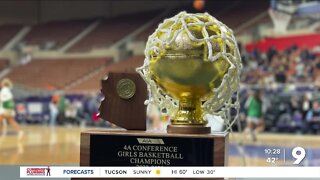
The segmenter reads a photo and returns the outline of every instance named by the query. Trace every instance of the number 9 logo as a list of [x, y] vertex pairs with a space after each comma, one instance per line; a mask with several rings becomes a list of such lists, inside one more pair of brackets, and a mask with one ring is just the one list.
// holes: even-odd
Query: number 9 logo
[[295, 147], [292, 151], [292, 155], [296, 160], [292, 163], [295, 164], [300, 164], [301, 161], [305, 158], [306, 154], [305, 149], [301, 147]]

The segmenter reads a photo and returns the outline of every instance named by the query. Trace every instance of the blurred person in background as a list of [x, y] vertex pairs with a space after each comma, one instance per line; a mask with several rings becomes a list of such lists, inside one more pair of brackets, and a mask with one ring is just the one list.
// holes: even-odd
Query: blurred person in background
[[292, 123], [291, 125], [294, 131], [295, 130], [297, 132], [301, 133], [302, 131], [303, 129], [304, 131], [304, 124], [303, 117], [302, 113], [298, 110], [295, 110], [294, 112], [293, 110]]
[[306, 119], [306, 116], [308, 112], [311, 108], [312, 104], [311, 100], [312, 98], [312, 94], [308, 93], [307, 92], [304, 96], [302, 104], [302, 110], [303, 118]]
[[286, 57], [284, 55], [280, 55], [279, 54], [278, 59], [275, 60], [278, 61], [274, 64], [276, 64], [275, 71], [275, 78], [276, 82], [281, 83], [286, 83], [287, 79], [286, 74], [287, 70], [286, 63], [287, 65], [286, 61]]
[[73, 124], [77, 124], [77, 108], [74, 103], [68, 100], [65, 101], [66, 106], [65, 111], [65, 119], [63, 123], [68, 123], [69, 125]]
[[320, 89], [320, 57], [318, 57], [315, 61], [314, 63], [315, 65], [313, 73], [314, 79], [314, 83], [317, 88], [318, 86], [319, 91]]
[[64, 92], [58, 92], [57, 97], [58, 95], [59, 99], [57, 103], [58, 110], [58, 114], [57, 119], [58, 124], [62, 124], [64, 123], [66, 119], [65, 115], [66, 103], [66, 99], [63, 93]]
[[0, 111], [0, 124], [2, 124], [4, 119], [8, 122], [9, 126], [10, 124], [18, 134], [18, 138], [21, 139], [23, 136], [23, 132], [20, 127], [19, 125], [14, 118], [15, 116], [15, 107], [13, 95], [11, 91], [12, 86], [13, 86], [11, 81], [7, 78], [1, 82], [2, 89], [1, 87], [0, 96], [0, 100], [1, 104]]
[[278, 109], [280, 110], [279, 114], [277, 118], [276, 127], [278, 128], [279, 132], [281, 132], [289, 130], [289, 127], [291, 130], [293, 123], [293, 109], [291, 108], [292, 106], [290, 100], [289, 102], [284, 100], [283, 96], [279, 104], [278, 105]]
[[77, 111], [76, 118], [77, 122], [82, 128], [86, 126], [87, 123], [90, 119], [90, 115], [89, 117], [87, 113], [85, 113], [83, 101], [77, 99], [73, 101], [73, 103], [76, 108], [76, 113]]
[[100, 102], [100, 100], [96, 93], [90, 93], [88, 97], [83, 101], [85, 101], [83, 110], [86, 117], [90, 117], [91, 121], [92, 122], [88, 122], [90, 126], [91, 125], [98, 125], [98, 124], [100, 120], [97, 116], [98, 111]]
[[272, 59], [273, 59], [274, 56], [278, 54], [278, 53], [277, 49], [273, 46], [269, 48], [266, 55], [267, 55], [267, 60], [269, 65], [270, 64]]
[[307, 125], [308, 129], [314, 131], [318, 130], [319, 132], [320, 128], [320, 103], [318, 101], [314, 101], [312, 105], [312, 107], [307, 113], [306, 117]]
[[299, 96], [295, 95], [293, 95], [292, 97], [291, 95], [290, 102], [290, 107], [292, 112], [297, 111], [301, 111], [301, 107], [300, 103], [301, 103]]
[[59, 96], [53, 96], [49, 104], [50, 118], [50, 126], [54, 126], [56, 124], [58, 113], [59, 115], [58, 104], [59, 100]]
[[248, 136], [250, 134], [253, 140], [256, 141], [256, 134], [264, 130], [264, 122], [262, 117], [263, 115], [263, 103], [260, 90], [257, 90], [249, 96], [245, 104], [245, 108], [247, 109], [247, 113], [246, 126], [244, 133]]

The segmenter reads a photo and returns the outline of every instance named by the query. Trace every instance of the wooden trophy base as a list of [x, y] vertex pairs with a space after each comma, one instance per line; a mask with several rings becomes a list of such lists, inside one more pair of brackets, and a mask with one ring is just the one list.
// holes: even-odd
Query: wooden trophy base
[[[145, 131], [117, 130], [110, 130], [106, 131], [87, 131], [81, 133], [80, 162], [80, 166], [227, 166], [228, 140], [228, 133], [216, 134], [183, 134], [157, 133]], [[159, 156], [167, 153], [168, 156]], [[163, 179], [174, 179], [172, 178], [160, 178]], [[170, 151], [166, 151], [166, 149], [171, 149]], [[149, 157], [151, 152], [152, 157]]]
[[211, 132], [211, 127], [204, 126], [190, 125], [175, 125], [169, 124], [167, 127], [167, 131], [168, 133], [177, 134], [210, 134]]

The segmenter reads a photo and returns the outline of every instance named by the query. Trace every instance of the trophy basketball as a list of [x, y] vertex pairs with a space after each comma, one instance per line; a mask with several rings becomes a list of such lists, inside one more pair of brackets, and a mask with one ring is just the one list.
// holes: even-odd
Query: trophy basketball
[[[231, 29], [207, 13], [192, 14], [181, 12], [175, 16], [162, 22], [148, 40], [145, 51], [145, 60], [143, 66], [138, 68], [136, 74], [124, 73], [110, 73], [107, 79], [102, 81], [102, 92], [105, 96], [100, 108], [100, 117], [113, 123], [125, 129], [120, 129], [82, 132], [81, 137], [81, 151], [80, 166], [223, 166], [227, 165], [228, 131], [236, 120], [238, 116], [239, 105], [238, 98], [239, 78], [242, 65], [236, 41]], [[170, 123], [167, 127], [167, 132], [152, 132], [146, 130], [146, 106], [149, 102], [158, 106], [160, 110], [165, 109], [171, 118]], [[225, 129], [221, 132], [213, 133], [208, 125], [207, 114], [224, 119]]]
[[226, 26], [207, 13], [201, 14], [190, 14], [182, 12], [174, 17], [164, 21], [149, 38], [146, 47], [144, 65], [138, 71], [147, 83], [150, 92], [149, 103], [156, 103], [162, 108], [166, 108], [172, 118], [171, 123], [168, 127], [168, 133], [185, 133], [189, 134], [210, 133], [210, 127], [206, 127], [207, 121], [204, 117], [206, 114], [216, 114], [223, 105], [227, 108], [230, 103], [231, 95], [238, 90], [239, 82], [239, 78], [241, 67], [240, 57], [236, 41], [231, 30]]

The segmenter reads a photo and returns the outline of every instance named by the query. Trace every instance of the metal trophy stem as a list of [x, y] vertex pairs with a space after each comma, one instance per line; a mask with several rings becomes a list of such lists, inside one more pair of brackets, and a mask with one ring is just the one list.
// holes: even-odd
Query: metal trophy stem
[[207, 134], [211, 132], [211, 127], [206, 126], [208, 122], [203, 117], [203, 112], [201, 108], [201, 103], [200, 99], [194, 99], [189, 96], [187, 96], [182, 98], [179, 102], [179, 109], [172, 119], [171, 124], [167, 126], [167, 131], [168, 133], [197, 134]]

